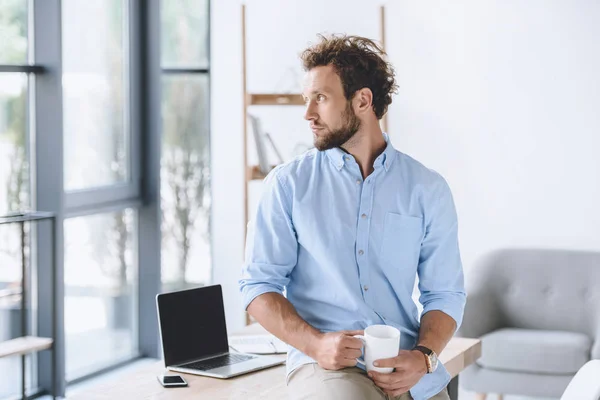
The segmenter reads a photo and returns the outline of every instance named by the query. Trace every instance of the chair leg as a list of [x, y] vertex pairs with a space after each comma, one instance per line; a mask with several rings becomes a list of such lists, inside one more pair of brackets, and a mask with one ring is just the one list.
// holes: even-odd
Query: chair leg
[[485, 393], [475, 393], [477, 394], [475, 396], [476, 400], [486, 400], [487, 396], [487, 394]]

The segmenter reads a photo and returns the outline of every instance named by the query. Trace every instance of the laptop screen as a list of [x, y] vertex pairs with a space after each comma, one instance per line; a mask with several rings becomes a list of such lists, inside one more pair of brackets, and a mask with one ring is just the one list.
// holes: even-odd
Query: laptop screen
[[229, 352], [221, 285], [211, 286], [157, 295], [157, 301], [164, 357], [166, 366], [170, 366], [191, 361], [220, 353]]

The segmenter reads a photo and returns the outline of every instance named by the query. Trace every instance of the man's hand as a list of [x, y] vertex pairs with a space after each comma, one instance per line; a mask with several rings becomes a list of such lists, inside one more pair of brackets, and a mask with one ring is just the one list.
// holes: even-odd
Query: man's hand
[[394, 367], [395, 371], [388, 374], [379, 373], [375, 371], [370, 371], [369, 375], [376, 385], [382, 389], [390, 396], [397, 396], [408, 391], [427, 373], [427, 365], [423, 353], [417, 350], [407, 351], [409, 350], [400, 350], [398, 356], [393, 358], [377, 360], [373, 364], [378, 367]]
[[312, 343], [309, 356], [317, 361], [319, 366], [328, 370], [338, 370], [343, 368], [356, 366], [356, 359], [362, 355], [363, 342], [359, 339], [352, 336], [365, 334], [361, 329], [356, 331], [344, 331], [325, 333], [322, 334]]

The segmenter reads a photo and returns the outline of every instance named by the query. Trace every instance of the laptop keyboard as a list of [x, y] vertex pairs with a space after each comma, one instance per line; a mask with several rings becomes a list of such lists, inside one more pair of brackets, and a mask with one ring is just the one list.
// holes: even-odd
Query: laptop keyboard
[[207, 360], [185, 364], [180, 366], [182, 368], [187, 368], [205, 371], [225, 366], [231, 365], [252, 359], [257, 357], [248, 355], [231, 353], [223, 356], [221, 356]]

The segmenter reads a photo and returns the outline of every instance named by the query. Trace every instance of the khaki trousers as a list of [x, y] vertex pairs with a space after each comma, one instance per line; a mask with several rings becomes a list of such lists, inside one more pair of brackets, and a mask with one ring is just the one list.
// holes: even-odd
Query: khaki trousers
[[[366, 374], [363, 370], [355, 367], [341, 369], [336, 371], [326, 370], [314, 363], [298, 367], [289, 378], [287, 388], [289, 400], [328, 400], [332, 399], [355, 400], [413, 400], [412, 396], [407, 392], [393, 398], [384, 393]], [[444, 389], [429, 400], [449, 400], [448, 391]]]

